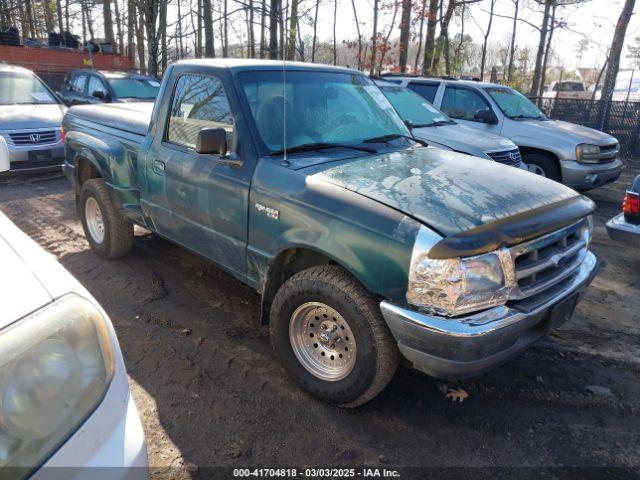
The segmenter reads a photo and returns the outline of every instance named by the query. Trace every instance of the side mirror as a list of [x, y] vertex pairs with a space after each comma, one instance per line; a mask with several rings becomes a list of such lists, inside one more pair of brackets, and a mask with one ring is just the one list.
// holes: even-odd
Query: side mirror
[[107, 97], [107, 96], [104, 91], [100, 91], [98, 90], [92, 92], [92, 96], [96, 98], [101, 100], [105, 100]]
[[482, 109], [484, 110], [479, 110], [475, 112], [474, 116], [474, 120], [476, 120], [488, 124], [492, 124], [494, 125], [498, 123], [498, 119], [495, 113], [490, 109]]
[[225, 156], [227, 152], [226, 131], [222, 128], [206, 128], [199, 131], [196, 142], [196, 152], [202, 154], [216, 154], [221, 156]]

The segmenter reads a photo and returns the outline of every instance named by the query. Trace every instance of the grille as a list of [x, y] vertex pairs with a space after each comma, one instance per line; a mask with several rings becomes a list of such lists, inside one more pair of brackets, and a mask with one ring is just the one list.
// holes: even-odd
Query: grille
[[618, 156], [619, 150], [619, 146], [618, 142], [613, 144], [604, 146], [600, 146], [600, 156], [599, 158], [601, 163], [604, 163], [612, 161]]
[[521, 155], [519, 149], [515, 149], [513, 150], [502, 151], [496, 152], [488, 152], [487, 154], [496, 162], [508, 165], [518, 165], [521, 161]]
[[50, 144], [58, 142], [58, 133], [54, 130], [49, 130], [47, 131], [36, 131], [14, 132], [8, 134], [11, 143], [16, 146]]
[[515, 271], [518, 288], [511, 298], [516, 300], [529, 297], [549, 288], [570, 276], [579, 268], [586, 255], [590, 237], [589, 219], [585, 218], [579, 222], [531, 241], [514, 246], [510, 250], [515, 266]]

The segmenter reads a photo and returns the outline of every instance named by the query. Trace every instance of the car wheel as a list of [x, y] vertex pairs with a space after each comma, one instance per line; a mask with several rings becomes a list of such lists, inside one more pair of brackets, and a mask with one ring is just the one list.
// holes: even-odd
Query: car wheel
[[531, 153], [523, 156], [523, 161], [529, 171], [536, 174], [549, 178], [556, 181], [561, 181], [560, 173], [557, 162], [553, 159], [543, 154]]
[[378, 301], [353, 277], [340, 267], [324, 265], [299, 272], [282, 285], [277, 293], [271, 308], [270, 323], [272, 344], [277, 357], [296, 382], [307, 392], [327, 402], [346, 407], [354, 407], [365, 403], [377, 395], [393, 377], [399, 361], [397, 346], [382, 317]]
[[133, 239], [133, 225], [125, 220], [118, 212], [112, 201], [103, 179], [89, 179], [82, 186], [78, 202], [78, 208], [85, 235], [93, 250], [99, 255], [105, 258], [112, 259], [125, 255], [131, 250]]

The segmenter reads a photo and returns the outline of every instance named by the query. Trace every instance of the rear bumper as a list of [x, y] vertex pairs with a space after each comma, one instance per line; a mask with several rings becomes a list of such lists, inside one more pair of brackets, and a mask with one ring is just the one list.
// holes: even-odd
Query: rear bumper
[[560, 287], [534, 300], [527, 299], [512, 306], [502, 306], [464, 317], [452, 318], [433, 316], [400, 307], [385, 301], [381, 302], [381, 311], [403, 355], [416, 369], [433, 376], [452, 379], [478, 375], [504, 362], [555, 327], [560, 325], [570, 318], [576, 305], [597, 273], [598, 261], [592, 253], [588, 252], [583, 263], [574, 276]]
[[611, 239], [623, 243], [627, 245], [636, 247], [640, 246], [640, 225], [636, 225], [626, 222], [623, 213], [621, 213], [609, 220], [606, 224], [607, 231]]
[[600, 164], [582, 164], [574, 160], [565, 160], [561, 161], [562, 177], [562, 183], [577, 190], [586, 190], [596, 188], [612, 182], [618, 179], [621, 173], [623, 164], [620, 159], [615, 159], [614, 161]]

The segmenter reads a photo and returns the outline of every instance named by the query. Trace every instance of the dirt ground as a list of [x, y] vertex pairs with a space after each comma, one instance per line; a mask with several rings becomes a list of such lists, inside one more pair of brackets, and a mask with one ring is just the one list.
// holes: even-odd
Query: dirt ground
[[[272, 355], [267, 328], [258, 326], [259, 295], [198, 257], [151, 234], [139, 231], [132, 252], [126, 258], [114, 261], [101, 260], [91, 252], [76, 218], [72, 191], [64, 178], [16, 178], [0, 183], [0, 208], [22, 229], [61, 261], [95, 296], [109, 314], [120, 338], [132, 390], [146, 433], [152, 478], [203, 477], [214, 475], [206, 467], [358, 466], [501, 467], [640, 467], [640, 249], [623, 248], [609, 240], [603, 223], [619, 211], [622, 193], [639, 166], [627, 169], [621, 181], [587, 194], [598, 203], [593, 251], [606, 263], [571, 321], [502, 367], [478, 378], [448, 385], [402, 367], [386, 390], [370, 403], [356, 410], [340, 410], [306, 396], [290, 381]], [[443, 395], [448, 387], [461, 387], [470, 395], [463, 403], [455, 403]]]

